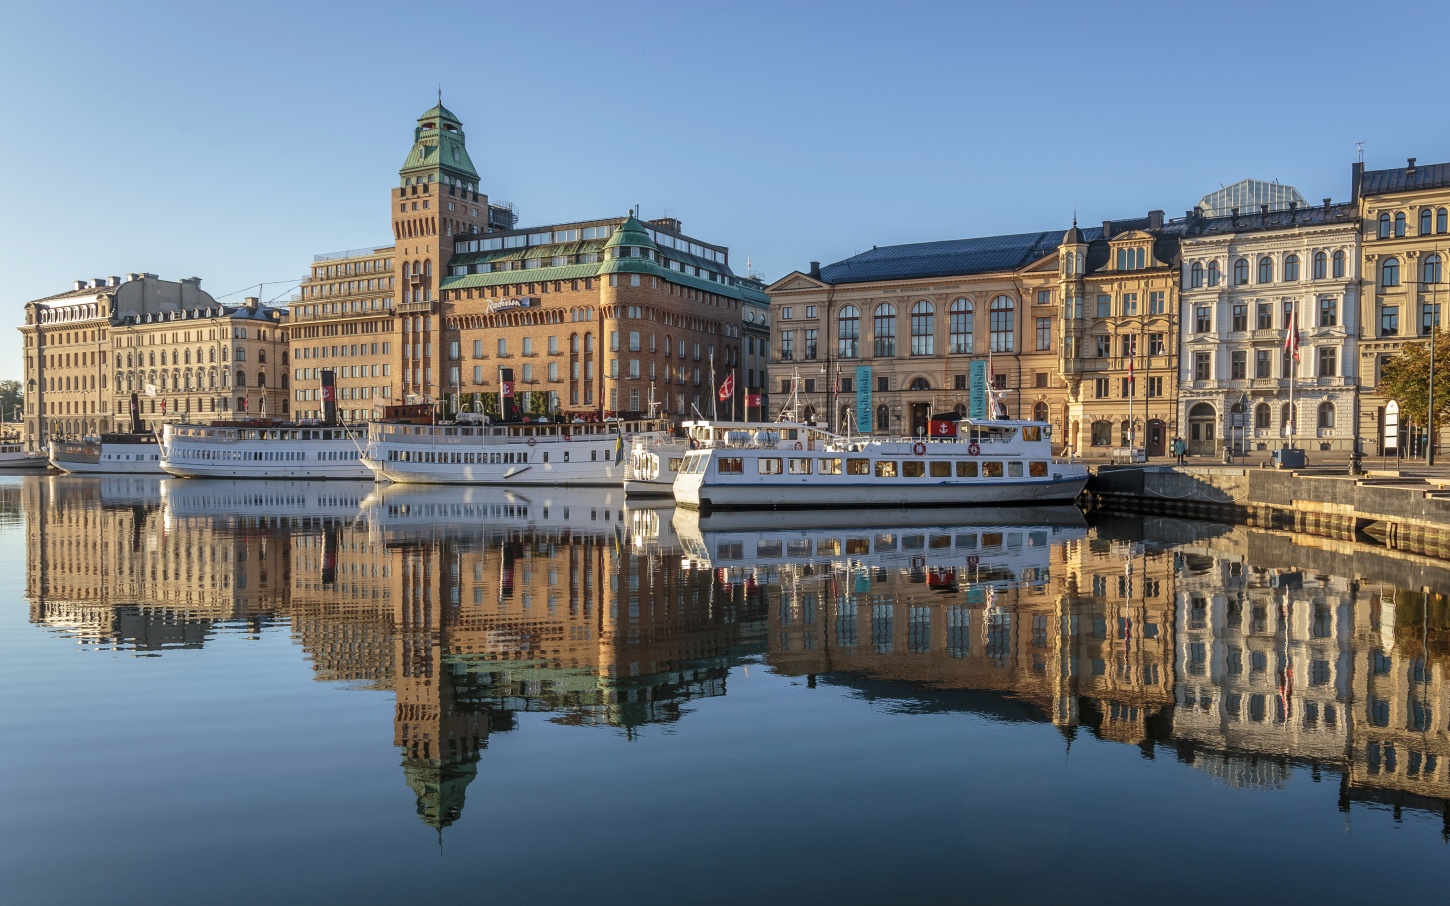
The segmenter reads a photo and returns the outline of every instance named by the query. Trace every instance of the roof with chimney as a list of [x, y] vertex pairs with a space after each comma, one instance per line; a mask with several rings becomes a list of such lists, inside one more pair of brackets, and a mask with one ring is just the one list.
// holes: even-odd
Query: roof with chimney
[[[972, 275], [982, 273], [1017, 270], [1055, 251], [1064, 237], [1065, 229], [1060, 228], [1047, 231], [876, 247], [870, 250], [822, 267], [820, 279], [833, 284], [848, 284], [893, 280]], [[1091, 228], [1083, 231], [1086, 241], [1102, 238], [1101, 228]]]
[[1417, 166], [1414, 158], [1410, 158], [1406, 167], [1377, 170], [1365, 170], [1360, 181], [1360, 194], [1365, 195], [1375, 195], [1446, 187], [1450, 185], [1450, 162]]

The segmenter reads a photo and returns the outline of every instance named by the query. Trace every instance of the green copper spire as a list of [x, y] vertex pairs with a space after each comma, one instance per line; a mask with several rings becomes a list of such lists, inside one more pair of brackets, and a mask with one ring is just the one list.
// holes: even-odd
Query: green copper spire
[[479, 177], [467, 152], [461, 121], [450, 111], [442, 105], [441, 102], [420, 116], [415, 131], [415, 142], [400, 171], [400, 176], [427, 179], [431, 174], [436, 182], [444, 182], [443, 176], [477, 187]]

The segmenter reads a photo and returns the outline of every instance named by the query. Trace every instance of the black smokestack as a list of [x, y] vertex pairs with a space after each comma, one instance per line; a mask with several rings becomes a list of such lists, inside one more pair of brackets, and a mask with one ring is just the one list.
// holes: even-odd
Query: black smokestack
[[134, 392], [130, 396], [130, 407], [131, 433], [138, 434], [143, 432], [143, 426], [140, 412], [139, 399], [139, 395]]
[[514, 372], [512, 368], [500, 368], [500, 408], [501, 420], [505, 422], [513, 422], [516, 417]]
[[320, 371], [323, 409], [323, 420], [326, 425], [331, 426], [337, 424], [337, 413], [335, 383], [335, 371], [331, 369], [324, 369]]

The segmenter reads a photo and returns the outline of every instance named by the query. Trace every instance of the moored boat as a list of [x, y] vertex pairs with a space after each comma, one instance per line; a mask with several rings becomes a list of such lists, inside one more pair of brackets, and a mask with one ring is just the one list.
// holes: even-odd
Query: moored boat
[[802, 442], [768, 434], [728, 440], [719, 446], [689, 452], [673, 487], [679, 505], [696, 508], [758, 508], [1006, 505], [1072, 502], [1082, 492], [1088, 476], [1086, 466], [1052, 458], [1049, 426], [1042, 422], [968, 419], [959, 421], [933, 420], [930, 436], [918, 438], [843, 437], [812, 430]]
[[155, 433], [104, 433], [100, 437], [79, 441], [54, 441], [50, 446], [49, 463], [56, 468], [69, 473], [118, 473], [161, 476], [167, 473], [161, 468], [161, 448]]
[[254, 420], [208, 424], [168, 423], [163, 431], [161, 468], [169, 474], [186, 478], [335, 479], [369, 479], [373, 475], [362, 462], [364, 430], [361, 426], [313, 425]]
[[27, 452], [21, 443], [2, 443], [0, 447], [0, 474], [45, 471], [49, 466], [48, 458], [43, 454]]

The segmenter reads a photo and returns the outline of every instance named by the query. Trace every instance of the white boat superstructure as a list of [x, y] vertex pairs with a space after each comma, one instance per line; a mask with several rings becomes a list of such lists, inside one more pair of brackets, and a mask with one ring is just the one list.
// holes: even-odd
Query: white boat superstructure
[[852, 507], [1002, 505], [1071, 502], [1081, 493], [1088, 477], [1086, 466], [1052, 458], [1049, 425], [1037, 421], [970, 420], [934, 422], [930, 436], [919, 438], [845, 437], [808, 429], [798, 441], [784, 435], [730, 439], [718, 446], [689, 452], [673, 487], [678, 504], [694, 508]]
[[361, 426], [330, 426], [283, 423], [257, 424], [240, 423], [203, 425], [169, 422], [163, 432], [161, 468], [171, 475], [188, 478], [307, 479], [370, 479], [372, 474], [362, 461], [364, 430]]
[[0, 445], [0, 473], [7, 473], [27, 471], [42, 471], [49, 467], [48, 458], [43, 454], [27, 452], [21, 443], [5, 443]]
[[50, 446], [49, 462], [54, 467], [69, 473], [118, 473], [159, 476], [167, 474], [161, 467], [161, 447], [158, 439], [154, 433], [104, 433], [99, 438], [80, 441], [54, 441]]
[[377, 477], [400, 483], [504, 485], [509, 486], [546, 485], [623, 488], [626, 452], [637, 438], [647, 444], [654, 439], [663, 442], [672, 436], [668, 422], [656, 421], [544, 422], [497, 424], [417, 424], [402, 422], [373, 422], [369, 427], [365, 464]]
[[792, 443], [812, 435], [823, 438], [828, 435], [808, 425], [792, 422], [727, 422], [700, 420], [683, 422], [683, 436], [637, 435], [627, 456], [624, 483], [627, 494], [673, 496], [674, 481], [689, 451], [716, 447], [728, 443], [744, 443], [756, 438], [783, 438]]

